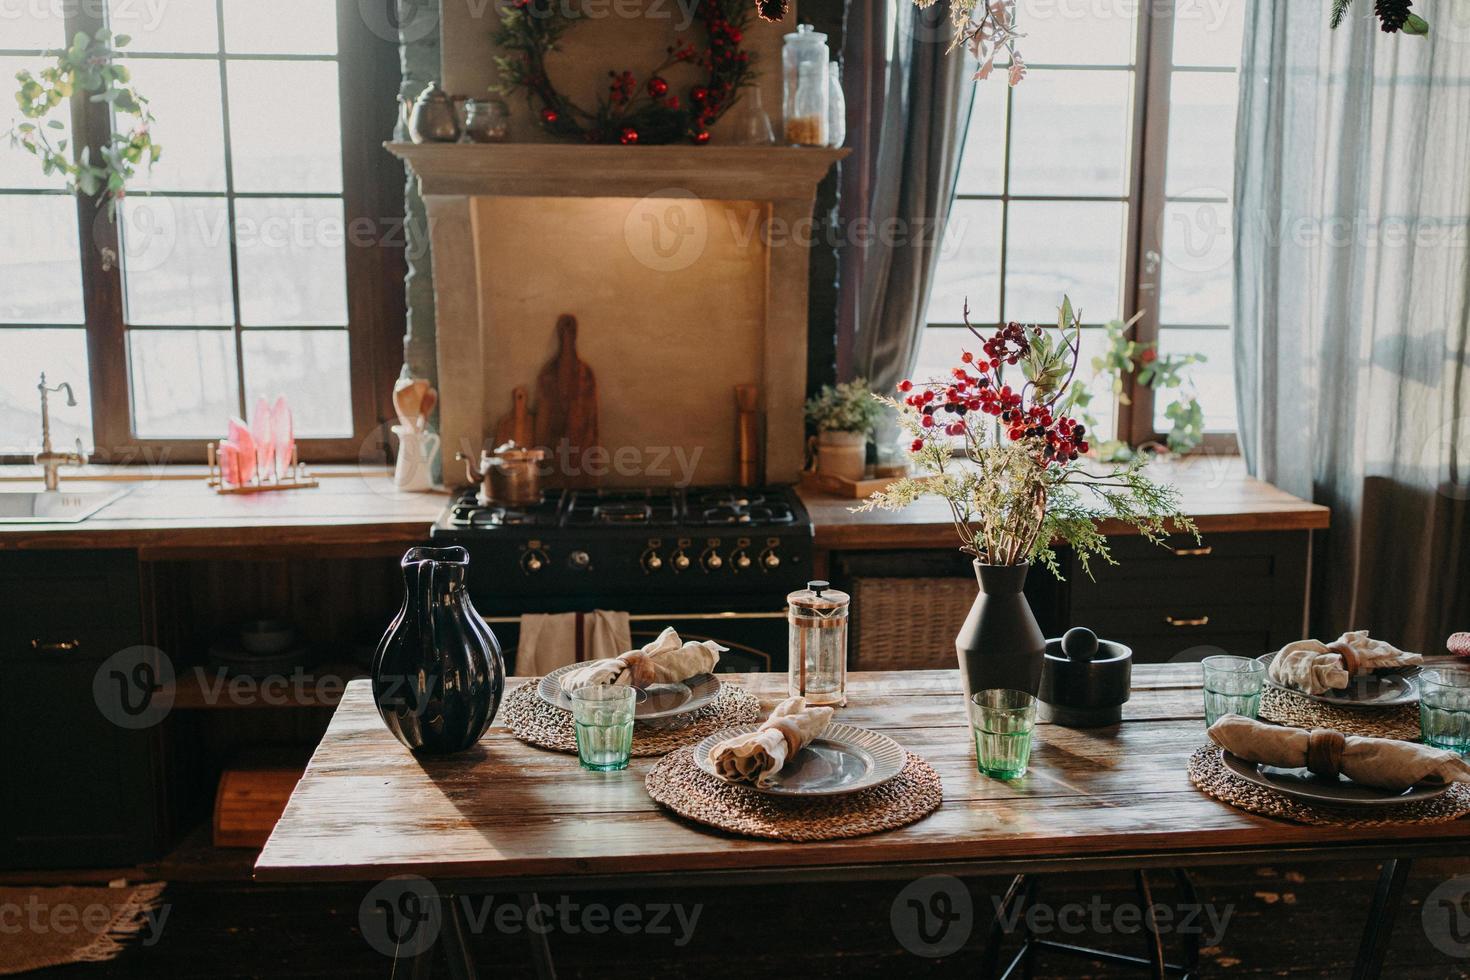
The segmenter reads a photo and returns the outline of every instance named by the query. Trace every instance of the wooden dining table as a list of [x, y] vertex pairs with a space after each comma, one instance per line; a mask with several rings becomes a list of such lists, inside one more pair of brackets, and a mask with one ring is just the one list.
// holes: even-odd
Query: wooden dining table
[[[255, 866], [256, 879], [275, 883], [376, 882], [404, 874], [431, 881], [449, 923], [437, 934], [456, 976], [474, 976], [454, 896], [714, 885], [743, 885], [801, 881], [907, 880], [930, 875], [1034, 875], [1107, 869], [1143, 871], [1257, 863], [1371, 860], [1383, 865], [1361, 939], [1354, 977], [1377, 977], [1412, 859], [1470, 853], [1470, 821], [1373, 827], [1312, 826], [1247, 813], [1201, 793], [1185, 772], [1190, 755], [1206, 741], [1198, 664], [1136, 666], [1122, 724], [1090, 730], [1039, 724], [1029, 773], [1011, 782], [979, 774], [957, 671], [860, 672], [849, 675], [843, 722], [882, 731], [929, 762], [943, 779], [943, 803], [934, 813], [904, 828], [840, 841], [790, 843], [733, 836], [677, 818], [649, 799], [643, 779], [656, 760], [636, 757], [623, 773], [582, 771], [575, 756], [530, 747], [498, 723], [470, 750], [448, 757], [416, 757], [396, 741], [377, 716], [368, 680], [352, 682]], [[787, 694], [784, 674], [721, 675], [755, 693], [767, 710]], [[544, 976], [553, 968], [544, 946], [538, 961]]]

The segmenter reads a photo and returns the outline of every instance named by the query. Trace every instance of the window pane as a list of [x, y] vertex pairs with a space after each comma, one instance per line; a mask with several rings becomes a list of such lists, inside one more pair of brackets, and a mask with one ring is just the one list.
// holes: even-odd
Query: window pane
[[89, 452], [93, 446], [86, 335], [82, 328], [40, 329], [0, 329], [0, 434], [0, 453], [35, 453], [40, 447], [41, 435], [38, 385], [40, 373], [45, 372], [48, 385], [70, 383], [78, 404], [74, 407], [67, 406], [65, 395], [52, 396], [49, 403], [53, 445], [59, 449], [71, 449], [78, 437]]
[[340, 199], [236, 199], [236, 224], [241, 322], [246, 325], [343, 325], [347, 324], [343, 206]]
[[1234, 73], [1209, 73], [1175, 72], [1171, 77], [1166, 193], [1171, 196], [1229, 198], [1233, 196], [1235, 123], [1237, 103], [1237, 80]]
[[961, 323], [967, 299], [973, 324], [995, 323], [998, 319], [1002, 204], [997, 201], [961, 201], [954, 202], [946, 231], [928, 307], [927, 321], [937, 323]]
[[218, 62], [211, 60], [133, 59], [126, 62], [140, 90], [148, 97], [156, 119], [152, 134], [165, 151], [153, 167], [141, 167], [129, 185], [129, 193], [138, 190], [225, 191], [223, 123]]
[[70, 195], [0, 195], [0, 322], [55, 324], [84, 322], [80, 269], [76, 204]]
[[[25, 120], [19, 113], [13, 96], [19, 87], [15, 80], [17, 72], [27, 69], [38, 75], [47, 60], [39, 57], [0, 56], [0, 91], [3, 95], [0, 111], [0, 188], [43, 189], [64, 189], [66, 182], [61, 174], [44, 176], [39, 158], [17, 146], [12, 146], [7, 134], [12, 123], [31, 122], [42, 125], [53, 119], [64, 124], [61, 130], [48, 130], [47, 137], [55, 147], [63, 140], [70, 141], [71, 133], [70, 114], [66, 105], [58, 106], [43, 120]], [[7, 29], [8, 22], [4, 20], [4, 7], [0, 4], [0, 30]], [[9, 46], [9, 41], [0, 37], [0, 46]]]
[[344, 330], [259, 330], [245, 332], [242, 340], [244, 355], [245, 383], [251, 405], [259, 395], [272, 399], [279, 394], [285, 394], [292, 408], [294, 432], [299, 437], [339, 437], [352, 435], [348, 333]]
[[224, 198], [127, 197], [120, 212], [127, 323], [150, 325], [228, 325], [234, 322], [230, 283], [228, 218]]
[[296, 54], [320, 54], [333, 55], [337, 52], [336, 20], [333, 0], [224, 0], [226, 48], [231, 53]]
[[[64, 5], [59, 3], [17, 2], [0, 5], [0, 47], [21, 50], [42, 50], [62, 47], [65, 42]], [[13, 74], [7, 73], [2, 77], [7, 85]]]
[[1127, 193], [1127, 160], [1130, 135], [1132, 72], [1116, 71], [1036, 71], [1013, 90], [1014, 114], [1011, 124], [1010, 194], [1058, 196], [1121, 196]]
[[1002, 85], [974, 85], [974, 96], [958, 178], [957, 192], [962, 195], [1000, 195], [1004, 189], [1005, 133], [1007, 96], [1008, 86]]
[[1137, 3], [1061, 2], [1054, 0], [1020, 0], [1017, 9], [1017, 27], [1026, 33], [1019, 46], [1027, 62], [1033, 64], [1083, 64], [1132, 65], [1137, 29]]
[[228, 64], [231, 154], [235, 191], [266, 192], [274, 191], [335, 193], [341, 191], [340, 111], [336, 64], [332, 62], [253, 61]]
[[1167, 325], [1178, 324], [1224, 325], [1233, 322], [1233, 297], [1232, 218], [1230, 205], [1222, 203], [1187, 204], [1171, 203], [1165, 206], [1163, 220], [1163, 262], [1160, 285], [1160, 322]]
[[[1181, 328], [1164, 328], [1160, 334], [1159, 350], [1163, 354], [1203, 354], [1207, 359], [1205, 363], [1193, 366], [1190, 371], [1204, 416], [1206, 431], [1234, 432], [1236, 427], [1232, 340], [1230, 331], [1222, 329], [1208, 330]], [[1171, 426], [1164, 413], [1175, 396], [1170, 393], [1157, 393], [1155, 401], [1155, 428], [1166, 433]]]
[[218, 29], [214, 2], [207, 0], [189, 0], [185, 2], [145, 2], [141, 0], [109, 0], [109, 26], [117, 33], [130, 35], [131, 40], [124, 50], [132, 52], [211, 53], [218, 51]]
[[239, 412], [233, 338], [230, 330], [139, 330], [128, 331], [129, 360], [135, 431], [141, 438], [218, 438], [224, 435], [228, 418]]
[[1104, 202], [1012, 202], [1008, 225], [1006, 319], [1027, 322], [1054, 322], [1064, 293], [1087, 322], [1107, 321], [1119, 315], [1125, 204]]
[[1258, 0], [1177, 0], [1173, 44], [1173, 64], [1180, 66], [1238, 67], [1242, 51], [1244, 16], [1247, 5]]

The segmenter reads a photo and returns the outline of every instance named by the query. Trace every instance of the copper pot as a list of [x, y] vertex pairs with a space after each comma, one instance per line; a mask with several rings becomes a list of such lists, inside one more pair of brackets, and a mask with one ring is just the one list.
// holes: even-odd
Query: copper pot
[[538, 503], [541, 499], [541, 483], [540, 464], [546, 456], [545, 450], [520, 448], [512, 441], [497, 447], [493, 452], [482, 451], [477, 472], [468, 456], [463, 453], [456, 454], [456, 459], [465, 462], [467, 478], [472, 482], [480, 482], [479, 500], [483, 503], [496, 503], [511, 506], [524, 506]]

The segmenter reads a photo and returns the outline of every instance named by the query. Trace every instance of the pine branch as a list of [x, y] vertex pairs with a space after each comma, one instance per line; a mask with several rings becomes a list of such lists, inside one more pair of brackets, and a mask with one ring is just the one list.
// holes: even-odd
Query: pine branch
[[1330, 25], [1332, 29], [1337, 29], [1345, 19], [1353, 0], [1332, 0], [1332, 11]]

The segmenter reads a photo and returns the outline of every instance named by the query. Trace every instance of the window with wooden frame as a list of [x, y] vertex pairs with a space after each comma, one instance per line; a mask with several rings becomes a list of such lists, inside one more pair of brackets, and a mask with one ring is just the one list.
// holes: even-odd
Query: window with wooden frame
[[[111, 0], [105, 4], [16, 4], [0, 36], [0, 85], [11, 87], [17, 71], [46, 63], [39, 53], [104, 27], [129, 38], [120, 56], [157, 119], [152, 132], [164, 155], [150, 170], [142, 167], [112, 217], [102, 201], [68, 193], [60, 177], [44, 177], [35, 157], [0, 142], [0, 453], [13, 460], [27, 457], [40, 441], [38, 378], [72, 384], [79, 405], [52, 399], [52, 435], [59, 448], [78, 440], [101, 461], [124, 462], [201, 461], [206, 441], [222, 437], [228, 416], [247, 416], [258, 397], [288, 396], [304, 460], [355, 460], [375, 454], [387, 390], [400, 358], [403, 315], [401, 256], [402, 174], [380, 144], [391, 136], [398, 79], [397, 45], [368, 31], [356, 4], [342, 0], [207, 0], [161, 5]], [[102, 143], [111, 126], [108, 106], [79, 95], [59, 121], [73, 145]]]
[[[1237, 77], [1246, 0], [1181, 0], [1147, 3], [1096, 3], [1089, 0], [1021, 0], [1017, 15], [1030, 72], [1020, 85], [1009, 89], [1002, 73], [977, 84], [957, 190], [919, 350], [915, 377], [945, 374], [967, 337], [959, 321], [967, 298], [972, 323], [1054, 322], [1062, 293], [1068, 294], [1085, 318], [1082, 376], [1105, 343], [1104, 323], [1142, 313], [1134, 337], [1157, 342], [1161, 353], [1199, 353], [1207, 359], [1189, 372], [1205, 416], [1205, 449], [1235, 451], [1235, 405], [1231, 343], [1232, 263], [1231, 205]], [[1171, 425], [1150, 390], [1128, 378], [1116, 403], [1100, 390], [1093, 407], [1105, 433], [1138, 444], [1160, 441]]]

